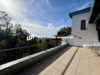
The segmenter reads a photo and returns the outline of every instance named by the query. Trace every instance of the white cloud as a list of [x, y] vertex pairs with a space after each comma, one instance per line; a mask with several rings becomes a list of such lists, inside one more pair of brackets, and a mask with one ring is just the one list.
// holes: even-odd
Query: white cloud
[[80, 10], [88, 7], [91, 3], [92, 2], [87, 2], [87, 3], [83, 5], [76, 9], [76, 10]]
[[[40, 8], [41, 7], [37, 2], [36, 4], [36, 0], [31, 0], [30, 2], [24, 3], [23, 0], [21, 0], [19, 3], [19, 0], [7, 0], [11, 6], [9, 7], [4, 4], [0, 3], [0, 10], [3, 11], [7, 12], [12, 18], [13, 16], [14, 21], [13, 19], [13, 23], [16, 23], [17, 22], [21, 24], [23, 28], [27, 30], [30, 34], [33, 34], [38, 37], [43, 37], [41, 36], [45, 37], [49, 37], [55, 35], [59, 29], [59, 26], [58, 28], [53, 26], [53, 24], [51, 23], [48, 24], [48, 26], [45, 26], [37, 23], [28, 19], [28, 17], [31, 17], [31, 16], [28, 15], [32, 15], [33, 18], [35, 16], [41, 15], [39, 16], [41, 16], [45, 19], [47, 19], [47, 18], [45, 15], [44, 17], [45, 11]], [[42, 14], [38, 12], [37, 13], [37, 8], [35, 7], [38, 7], [38, 8]], [[47, 4], [49, 4], [49, 0], [46, 0]], [[37, 6], [36, 5], [37, 3]]]
[[47, 4], [50, 5], [50, 4], [49, 0], [46, 0]]
[[52, 23], [48, 24], [48, 26], [44, 26], [36, 23], [31, 23], [25, 22], [27, 23], [23, 22], [22, 24], [23, 28], [29, 31], [29, 33], [33, 34], [38, 37], [50, 37], [56, 34], [60, 27], [57, 27], [55, 28]]

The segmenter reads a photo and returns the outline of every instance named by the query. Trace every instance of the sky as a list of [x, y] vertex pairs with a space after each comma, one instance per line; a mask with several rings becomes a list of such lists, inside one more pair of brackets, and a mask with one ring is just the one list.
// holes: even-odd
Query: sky
[[89, 7], [91, 7], [92, 3], [92, 0], [0, 0], [0, 11], [5, 11], [8, 15], [12, 17], [12, 21], [14, 24], [19, 23], [23, 29], [27, 30], [27, 32], [37, 37], [51, 37], [55, 35], [56, 35], [57, 31], [59, 31], [60, 28], [64, 27], [68, 27], [72, 25], [72, 22], [69, 16], [69, 13]]

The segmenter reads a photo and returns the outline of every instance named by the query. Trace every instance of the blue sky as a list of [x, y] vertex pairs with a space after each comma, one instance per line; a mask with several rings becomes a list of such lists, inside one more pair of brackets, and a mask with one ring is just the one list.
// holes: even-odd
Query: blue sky
[[62, 27], [67, 27], [72, 25], [71, 23], [71, 19], [69, 17], [69, 13], [75, 11], [89, 7], [92, 5], [92, 0], [0, 0], [0, 11], [4, 11], [8, 13], [13, 19], [13, 21], [12, 21], [14, 24], [19, 23], [21, 24], [22, 28], [27, 30], [30, 34], [33, 34], [38, 37], [50, 37], [56, 34], [58, 30]]

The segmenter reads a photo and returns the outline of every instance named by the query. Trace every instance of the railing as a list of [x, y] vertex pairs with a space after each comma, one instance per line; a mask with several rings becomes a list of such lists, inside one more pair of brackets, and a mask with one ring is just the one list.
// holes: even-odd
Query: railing
[[[39, 49], [38, 46], [41, 46], [36, 44], [35, 45], [27, 46], [20, 47], [7, 49], [0, 50], [0, 64], [3, 64], [17, 59], [30, 55], [47, 49], [50, 48], [46, 46], [48, 45], [44, 45], [45, 48], [41, 49], [43, 48]], [[51, 48], [59, 45], [59, 44], [56, 45], [51, 47]]]
[[[63, 44], [65, 45], [62, 45], [52, 48], [39, 52], [25, 57], [18, 59], [8, 63], [4, 64], [0, 66], [0, 75], [10, 74], [11, 73], [19, 71], [19, 70], [24, 68], [29, 65], [39, 61], [40, 60], [56, 52], [57, 51], [64, 49], [67, 45], [68, 44]], [[6, 51], [7, 51], [7, 50], [6, 49]], [[1, 52], [2, 52], [2, 51], [1, 50]]]
[[36, 45], [31, 45], [33, 46], [27, 46], [15, 48], [8, 49], [0, 50], [0, 64], [3, 64], [8, 62], [11, 61], [18, 59], [25, 56], [30, 55], [37, 52], [34, 51], [34, 47], [36, 47]]

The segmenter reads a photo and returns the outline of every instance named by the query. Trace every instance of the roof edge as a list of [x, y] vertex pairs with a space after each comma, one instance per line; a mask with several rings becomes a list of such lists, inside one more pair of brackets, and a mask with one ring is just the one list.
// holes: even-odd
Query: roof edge
[[91, 10], [91, 7], [87, 7], [89, 8], [82, 9], [74, 12], [69, 13], [70, 18], [72, 18], [72, 16], [83, 13], [88, 12]]

